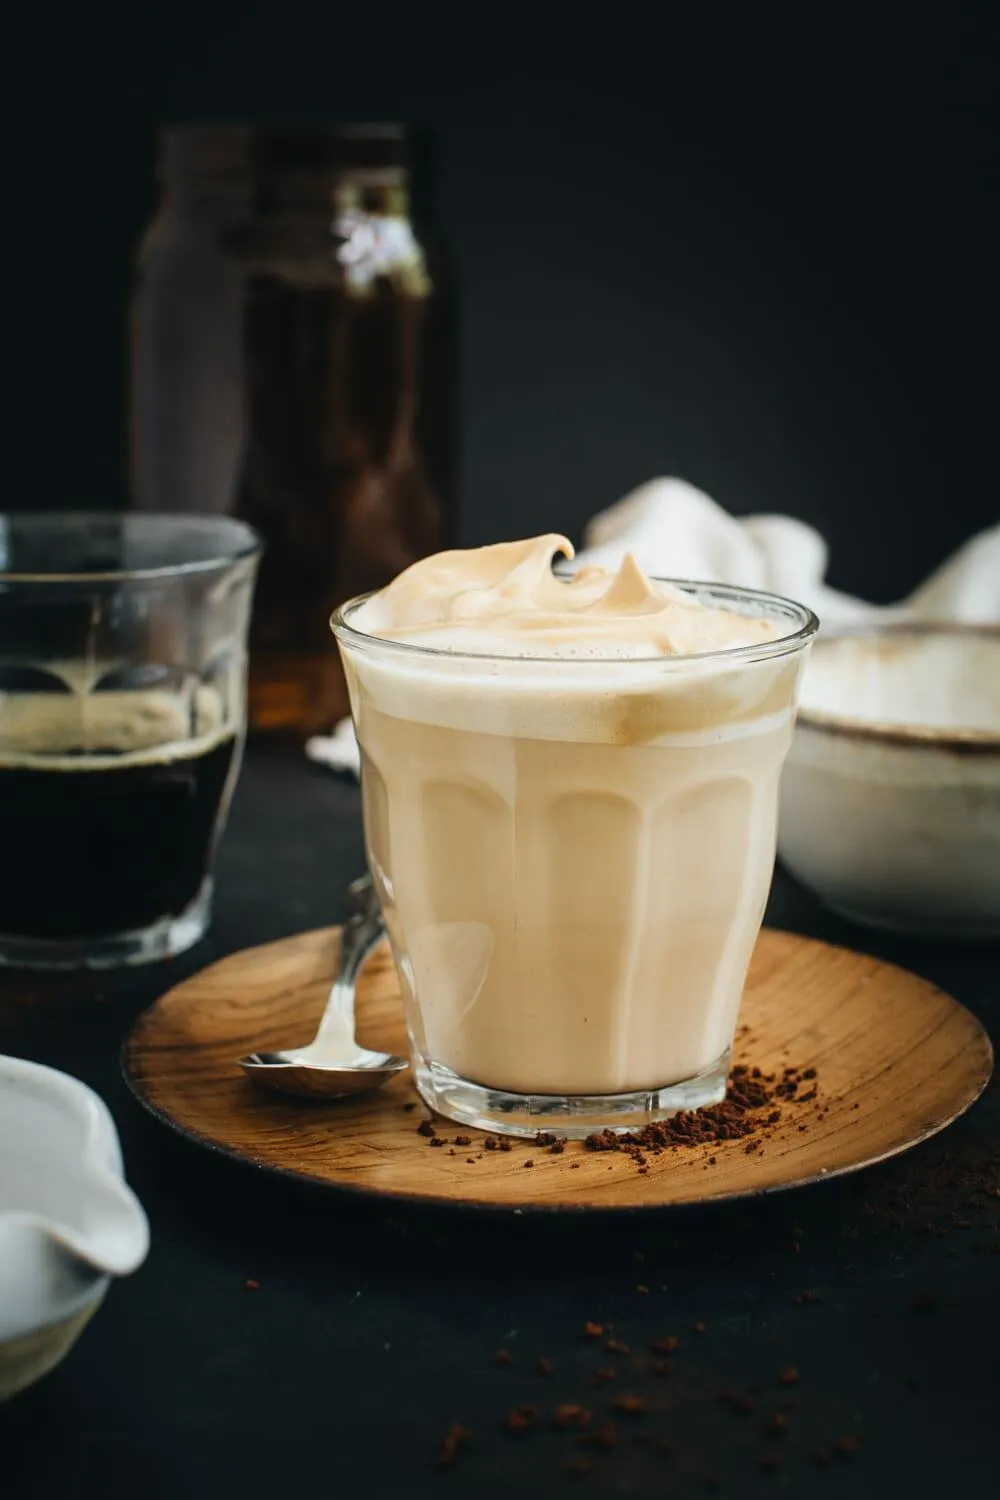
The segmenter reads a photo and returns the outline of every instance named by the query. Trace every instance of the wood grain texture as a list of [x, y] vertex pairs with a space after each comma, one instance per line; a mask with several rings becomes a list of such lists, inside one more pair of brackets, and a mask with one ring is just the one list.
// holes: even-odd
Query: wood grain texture
[[[134, 1093], [153, 1113], [187, 1137], [245, 1162], [331, 1187], [404, 1199], [516, 1209], [639, 1209], [725, 1199], [774, 1191], [859, 1169], [905, 1150], [945, 1127], [975, 1100], [991, 1076], [992, 1050], [986, 1032], [968, 1011], [925, 980], [869, 956], [765, 928], [758, 941], [744, 999], [736, 1058], [770, 1071], [788, 1064], [818, 1069], [816, 1101], [787, 1107], [762, 1148], [749, 1154], [741, 1140], [650, 1156], [645, 1176], [624, 1154], [591, 1152], [574, 1142], [559, 1156], [517, 1140], [510, 1152], [482, 1151], [483, 1133], [438, 1121], [439, 1135], [472, 1137], [472, 1146], [433, 1149], [415, 1128], [426, 1115], [407, 1072], [376, 1095], [329, 1104], [284, 1100], [253, 1088], [234, 1061], [251, 1050], [306, 1043], [314, 1032], [335, 968], [340, 932], [331, 927], [228, 956], [170, 991], [140, 1018], [124, 1050], [123, 1068]], [[361, 1044], [394, 1052], [407, 1051], [398, 983], [387, 946], [373, 954], [359, 982], [358, 1033]]]

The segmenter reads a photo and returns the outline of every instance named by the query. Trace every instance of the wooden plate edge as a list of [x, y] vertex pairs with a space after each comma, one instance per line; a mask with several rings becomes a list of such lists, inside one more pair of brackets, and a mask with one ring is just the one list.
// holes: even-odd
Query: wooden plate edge
[[994, 1073], [995, 1057], [994, 1045], [982, 1022], [966, 1006], [931, 981], [899, 965], [842, 945], [769, 926], [761, 930], [831, 951], [868, 957], [885, 969], [908, 975], [946, 999], [971, 1025], [972, 1035], [982, 1046], [982, 1065], [968, 1096], [954, 1110], [935, 1120], [910, 1140], [860, 1162], [850, 1163], [789, 1181], [738, 1191], [711, 1193], [660, 1201], [623, 1203], [511, 1201], [502, 1203], [482, 1197], [461, 1197], [399, 1190], [330, 1180], [251, 1156], [183, 1124], [142, 1092], [142, 1070], [133, 1067], [132, 1050], [158, 1006], [233, 957], [243, 958], [287, 943], [290, 939], [330, 936], [340, 931], [336, 925], [311, 929], [224, 955], [165, 991], [137, 1017], [122, 1044], [119, 1060], [122, 1075], [132, 1097], [148, 1114], [186, 1142], [226, 1160], [322, 1192], [347, 1194], [352, 1198], [410, 1207], [473, 1210], [485, 1214], [544, 1215], [611, 1214], [615, 1215], [644, 1214], [760, 1199], [832, 1181], [879, 1166], [928, 1142], [966, 1114], [983, 1095]]

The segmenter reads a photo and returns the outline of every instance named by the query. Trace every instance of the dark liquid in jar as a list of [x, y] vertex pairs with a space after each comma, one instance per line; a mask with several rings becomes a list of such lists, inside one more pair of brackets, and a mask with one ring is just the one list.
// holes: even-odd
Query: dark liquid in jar
[[297, 286], [272, 275], [255, 274], [249, 279], [246, 310], [248, 440], [234, 510], [267, 538], [251, 625], [250, 723], [255, 728], [326, 729], [348, 712], [345, 684], [328, 623], [332, 608], [349, 597], [381, 587], [417, 559], [445, 546], [450, 483], [448, 385], [433, 373], [434, 361], [444, 357], [441, 309], [428, 299], [404, 296], [383, 285], [366, 297], [352, 297], [336, 286]]

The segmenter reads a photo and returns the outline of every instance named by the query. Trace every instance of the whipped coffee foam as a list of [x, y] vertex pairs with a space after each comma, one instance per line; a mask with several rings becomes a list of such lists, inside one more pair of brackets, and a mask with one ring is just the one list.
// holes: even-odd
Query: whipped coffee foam
[[647, 578], [631, 554], [626, 556], [617, 572], [598, 566], [584, 567], [569, 579], [552, 572], [557, 556], [574, 557], [573, 545], [563, 536], [551, 534], [523, 541], [441, 553], [415, 563], [363, 606], [352, 621], [357, 629], [377, 637], [445, 651], [499, 656], [618, 659], [684, 656], [759, 644], [780, 634], [774, 622], [708, 607], [680, 589]]
[[[552, 574], [553, 558], [573, 551], [566, 538], [550, 535], [526, 541], [440, 554], [415, 564], [348, 616], [350, 627], [374, 638], [357, 677], [347, 662], [356, 721], [369, 707], [415, 722], [525, 738], [624, 745], [662, 743], [666, 738], [714, 742], [732, 732], [755, 732], [790, 716], [790, 688], [798, 676], [799, 660], [777, 649], [752, 670], [732, 651], [735, 647], [780, 645], [781, 628], [776, 621], [709, 607], [677, 587], [648, 580], [631, 557], [617, 571], [587, 567], [569, 581]], [[419, 648], [412, 652], [378, 651], [379, 640]]]

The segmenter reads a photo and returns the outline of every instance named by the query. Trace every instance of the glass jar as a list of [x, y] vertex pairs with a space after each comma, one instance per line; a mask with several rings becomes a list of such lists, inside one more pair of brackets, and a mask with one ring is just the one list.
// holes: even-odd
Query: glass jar
[[400, 125], [273, 131], [240, 127], [167, 130], [162, 139], [163, 197], [140, 248], [133, 320], [132, 500], [139, 509], [225, 512], [247, 521], [263, 535], [266, 546], [251, 629], [250, 727], [304, 735], [327, 729], [348, 710], [343, 675], [327, 629], [331, 610], [350, 596], [382, 586], [405, 566], [449, 542], [454, 509], [454, 308], [436, 239], [415, 228], [410, 205], [410, 138]]

